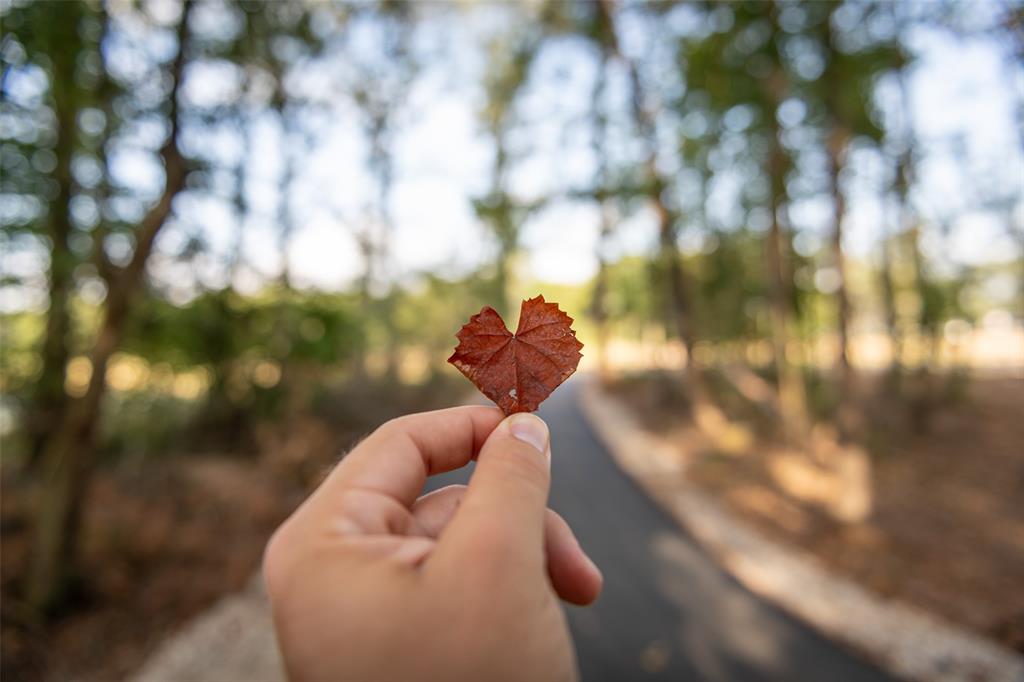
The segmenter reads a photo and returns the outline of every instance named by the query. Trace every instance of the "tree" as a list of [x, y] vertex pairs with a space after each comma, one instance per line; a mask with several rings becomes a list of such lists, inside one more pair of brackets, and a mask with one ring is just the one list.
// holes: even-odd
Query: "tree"
[[669, 295], [671, 323], [688, 351], [687, 380], [694, 392], [701, 383], [700, 373], [693, 358], [695, 339], [688, 275], [682, 267], [677, 240], [677, 230], [679, 217], [666, 201], [666, 194], [672, 184], [658, 169], [657, 113], [652, 104], [636, 60], [623, 54], [615, 37], [615, 10], [610, 0], [603, 0], [598, 4], [609, 28], [609, 49], [624, 65], [628, 74], [630, 87], [629, 98], [634, 125], [643, 143], [642, 176], [642, 192], [655, 210], [659, 244], [658, 263], [666, 278]]
[[[361, 281], [362, 297], [366, 306], [376, 308], [385, 340], [385, 373], [389, 381], [396, 382], [398, 374], [398, 331], [395, 320], [395, 308], [398, 292], [389, 270], [395, 224], [391, 206], [395, 172], [394, 149], [398, 119], [405, 109], [403, 105], [416, 74], [418, 66], [411, 50], [413, 20], [410, 6], [399, 3], [383, 5], [374, 15], [374, 22], [379, 31], [379, 53], [371, 64], [360, 64], [356, 72], [356, 81], [353, 85], [353, 97], [362, 115], [364, 132], [369, 146], [367, 165], [377, 189], [366, 234], [360, 239], [365, 271]], [[376, 302], [371, 302], [371, 285], [380, 284], [381, 294]]]
[[542, 36], [538, 27], [521, 28], [516, 26], [506, 35], [499, 35], [488, 45], [490, 57], [484, 83], [487, 104], [480, 113], [485, 129], [494, 144], [494, 157], [491, 173], [491, 188], [487, 194], [474, 200], [474, 207], [478, 216], [495, 237], [498, 245], [493, 280], [493, 307], [504, 315], [510, 310], [509, 292], [510, 265], [519, 247], [520, 228], [526, 217], [541, 204], [520, 202], [508, 192], [507, 179], [510, 162], [508, 146], [508, 139], [515, 122], [513, 110], [518, 93], [527, 80], [530, 68], [540, 46]]
[[177, 52], [166, 70], [171, 83], [166, 102], [169, 127], [167, 136], [159, 152], [165, 175], [163, 192], [141, 221], [135, 234], [135, 248], [127, 265], [116, 272], [108, 287], [101, 326], [89, 355], [92, 374], [85, 394], [68, 405], [58, 428], [53, 429], [43, 450], [42, 461], [46, 478], [38, 499], [28, 594], [29, 601], [36, 609], [45, 610], [53, 607], [61, 597], [74, 559], [74, 542], [77, 535], [84, 495], [94, 468], [93, 455], [95, 432], [106, 387], [106, 370], [111, 357], [119, 346], [127, 318], [145, 272], [145, 268], [157, 236], [172, 214], [174, 198], [186, 187], [187, 163], [180, 149], [178, 136], [181, 124], [181, 110], [178, 96], [182, 85], [191, 39], [189, 19], [194, 3], [186, 2], [182, 7], [177, 29]]
[[[288, 88], [287, 78], [296, 66], [316, 55], [322, 46], [311, 26], [309, 10], [299, 2], [278, 2], [269, 7], [246, 8], [248, 53], [242, 55], [243, 63], [254, 61], [267, 70], [274, 84], [269, 104], [277, 119], [282, 163], [282, 170], [278, 185], [277, 215], [278, 249], [281, 264], [277, 282], [276, 322], [270, 350], [280, 369], [279, 389], [284, 395], [285, 414], [289, 422], [308, 405], [310, 386], [296, 360], [294, 349], [298, 342], [299, 314], [291, 273], [290, 248], [296, 229], [296, 212], [293, 200], [297, 174], [302, 168], [301, 160], [310, 150], [309, 134], [303, 129], [302, 115], [308, 104]], [[290, 39], [289, 50], [278, 47], [285, 38]]]
[[[833, 207], [831, 243], [832, 261], [837, 277], [835, 293], [838, 346], [836, 364], [839, 381], [838, 393], [839, 397], [838, 422], [841, 434], [847, 438], [855, 428], [852, 404], [854, 372], [850, 360], [850, 325], [853, 311], [848, 290], [846, 260], [843, 249], [843, 223], [846, 212], [846, 199], [841, 183], [841, 174], [848, 162], [852, 141], [856, 138], [869, 139], [876, 143], [882, 139], [882, 131], [874, 121], [871, 108], [872, 95], [879, 75], [889, 71], [900, 59], [892, 40], [882, 40], [855, 51], [844, 49], [839, 32], [857, 30], [851, 26], [839, 27], [840, 8], [850, 9], [840, 4], [809, 6], [818, 16], [811, 16], [805, 30], [816, 39], [825, 58], [825, 66], [820, 76], [802, 88], [806, 98], [818, 112], [828, 163], [828, 187]], [[868, 6], [859, 23], [866, 23], [875, 8]]]
[[610, 269], [606, 252], [608, 241], [614, 230], [613, 189], [607, 149], [609, 120], [607, 83], [609, 63], [614, 56], [616, 41], [610, 15], [605, 6], [594, 4], [595, 11], [587, 15], [587, 23], [580, 28], [597, 46], [597, 68], [591, 93], [590, 111], [592, 132], [591, 145], [596, 162], [593, 185], [588, 197], [597, 204], [600, 215], [599, 237], [596, 252], [598, 264], [589, 311], [597, 329], [597, 347], [599, 375], [606, 380], [610, 374], [608, 353], [609, 335], [609, 315], [608, 304]]
[[749, 152], [768, 183], [764, 192], [758, 183], [750, 183], [749, 201], [767, 210], [769, 223], [764, 240], [764, 256], [767, 274], [769, 325], [778, 387], [780, 416], [787, 438], [794, 443], [804, 443], [809, 427], [802, 369], [788, 358], [787, 347], [795, 332], [793, 321], [795, 296], [791, 266], [792, 244], [787, 222], [788, 195], [787, 177], [793, 165], [790, 153], [783, 144], [779, 108], [791, 93], [792, 86], [785, 56], [786, 37], [778, 26], [778, 7], [774, 4], [753, 2], [715, 4], [716, 9], [726, 8], [732, 19], [729, 27], [704, 38], [691, 41], [685, 46], [688, 65], [687, 73], [690, 89], [703, 93], [710, 111], [720, 117], [743, 106], [751, 113], [751, 123], [747, 130]]
[[[94, 13], [85, 4], [76, 2], [66, 5], [60, 21], [54, 21], [52, 5], [39, 4], [12, 7], [5, 22], [14, 29], [11, 36], [22, 46], [26, 63], [47, 66], [49, 105], [53, 116], [50, 136], [35, 135], [35, 144], [26, 145], [24, 171], [33, 177], [22, 177], [23, 187], [6, 187], [24, 195], [37, 194], [45, 185], [45, 179], [31, 172], [29, 160], [47, 152], [52, 154], [56, 196], [48, 204], [45, 215], [37, 229], [47, 240], [49, 258], [46, 323], [41, 348], [41, 367], [26, 410], [25, 422], [28, 439], [25, 467], [31, 471], [38, 466], [50, 427], [60, 419], [66, 405], [65, 376], [70, 353], [71, 318], [69, 308], [74, 270], [81, 260], [70, 247], [77, 230], [71, 216], [72, 200], [81, 191], [72, 174], [72, 161], [83, 144], [78, 125], [79, 114], [92, 104], [93, 94], [85, 87], [77, 65], [79, 56], [97, 48], [95, 34], [88, 36], [86, 21], [97, 22]], [[30, 117], [33, 112], [21, 109], [4, 92], [5, 107], [17, 108], [12, 114]], [[26, 64], [9, 64], [4, 69], [24, 68]]]

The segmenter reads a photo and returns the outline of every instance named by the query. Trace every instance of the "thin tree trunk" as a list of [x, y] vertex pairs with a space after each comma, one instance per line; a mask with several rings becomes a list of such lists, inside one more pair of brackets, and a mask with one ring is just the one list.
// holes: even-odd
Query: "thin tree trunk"
[[[847, 399], [852, 386], [853, 376], [851, 368], [849, 326], [851, 315], [851, 307], [848, 293], [845, 260], [842, 244], [843, 234], [843, 221], [846, 210], [845, 196], [840, 185], [840, 177], [844, 154], [848, 148], [853, 133], [842, 117], [843, 108], [841, 102], [841, 72], [837, 73], [833, 68], [827, 68], [825, 100], [829, 115], [830, 130], [826, 144], [829, 166], [829, 181], [833, 202], [833, 227], [832, 240], [833, 262], [837, 275], [837, 286], [835, 294], [837, 312], [836, 325], [838, 349], [835, 363], [838, 375], [840, 392], [840, 423], [849, 404]], [[823, 25], [825, 42], [832, 51], [837, 50], [832, 29], [832, 12], [830, 12]], [[832, 59], [829, 65], [834, 67], [836, 60]]]
[[937, 351], [937, 332], [927, 310], [928, 284], [919, 243], [919, 228], [915, 226], [905, 232], [907, 245], [914, 268], [915, 285], [919, 300], [919, 316], [918, 320], [919, 342], [925, 346], [909, 401], [911, 428], [918, 434], [926, 433], [930, 428], [932, 416], [936, 404], [932, 366], [936, 363]]
[[[372, 302], [371, 285], [374, 275], [375, 250], [373, 242], [373, 237], [367, 228], [354, 235], [363, 261], [363, 270], [358, 281], [357, 290], [360, 309], [363, 316], [370, 317]], [[368, 349], [368, 341], [364, 332], [358, 339], [353, 357], [352, 368], [353, 380], [358, 383], [364, 381], [368, 375], [367, 357]]]
[[598, 161], [594, 180], [593, 197], [600, 213], [599, 239], [596, 250], [598, 269], [591, 301], [590, 314], [596, 327], [598, 372], [601, 381], [607, 381], [611, 374], [608, 349], [609, 335], [608, 304], [609, 269], [605, 249], [613, 230], [613, 219], [610, 201], [608, 163], [606, 144], [608, 129], [608, 117], [601, 99], [605, 92], [608, 62], [613, 52], [613, 38], [610, 34], [611, 28], [605, 21], [602, 25], [598, 40], [601, 53], [591, 95], [592, 149]]
[[291, 128], [293, 124], [288, 111], [282, 84], [283, 74], [278, 73], [279, 98], [276, 102], [277, 113], [281, 125], [283, 168], [279, 189], [278, 216], [278, 248], [281, 260], [275, 315], [277, 324], [272, 340], [272, 354], [279, 366], [280, 371], [278, 389], [281, 393], [283, 408], [281, 412], [283, 422], [287, 428], [305, 408], [306, 404], [301, 374], [297, 369], [292, 350], [296, 331], [292, 275], [288, 253], [294, 231], [294, 223], [290, 195], [295, 170], [294, 141]]
[[851, 308], [847, 288], [845, 260], [842, 244], [843, 234], [842, 223], [845, 212], [845, 199], [839, 183], [839, 177], [841, 170], [841, 156], [847, 145], [850, 133], [842, 126], [837, 124], [830, 137], [828, 145], [829, 159], [829, 172], [834, 211], [834, 226], [832, 237], [833, 262], [837, 273], [837, 287], [835, 292], [837, 311], [836, 329], [839, 344], [836, 361], [840, 374], [841, 385], [845, 388], [849, 386], [851, 370], [849, 344], [849, 323]]
[[47, 478], [38, 499], [27, 593], [29, 603], [39, 612], [45, 612], [57, 604], [66, 586], [74, 562], [83, 501], [93, 470], [94, 438], [106, 385], [106, 372], [111, 356], [119, 346], [134, 294], [141, 284], [147, 262], [157, 235], [171, 213], [173, 199], [185, 187], [186, 165], [178, 146], [178, 98], [188, 42], [188, 21], [193, 3], [185, 3], [178, 29], [179, 51], [172, 65], [171, 72], [173, 86], [169, 95], [171, 131], [160, 152], [166, 175], [165, 188], [159, 200], [144, 217], [137, 234], [137, 244], [131, 260], [115, 280], [109, 281], [104, 318], [90, 355], [92, 373], [85, 396], [70, 404], [61, 422], [44, 449], [43, 464]]
[[[893, 262], [893, 234], [890, 227], [883, 235], [881, 247], [882, 251], [882, 261], [880, 267], [880, 275], [885, 323], [892, 353], [885, 383], [887, 392], [899, 393], [899, 381], [902, 371], [902, 353], [903, 349], [902, 336], [900, 332], [895, 301], [896, 292], [892, 276]], [[899, 222], [899, 216], [902, 209], [898, 209], [895, 221]]]
[[395, 314], [395, 298], [397, 289], [388, 272], [391, 261], [391, 244], [395, 227], [390, 205], [393, 182], [393, 164], [388, 131], [392, 123], [390, 114], [384, 113], [375, 127], [376, 137], [372, 144], [373, 150], [371, 166], [376, 170], [378, 185], [378, 211], [380, 218], [381, 243], [379, 245], [379, 255], [386, 284], [380, 315], [385, 334], [385, 379], [392, 384], [397, 383], [399, 376], [399, 342]]
[[[499, 238], [500, 242], [495, 269], [495, 287], [496, 306], [500, 314], [507, 318], [512, 309], [510, 285], [511, 278], [510, 274], [511, 268], [511, 262], [514, 255], [514, 248], [508, 242], [505, 236], [505, 228], [502, 228], [502, 234]], [[505, 216], [499, 216], [497, 220], [506, 221], [511, 219]]]
[[791, 306], [791, 277], [788, 271], [787, 261], [790, 249], [788, 238], [781, 223], [785, 192], [785, 154], [781, 143], [779, 125], [775, 116], [771, 114], [770, 147], [768, 163], [771, 191], [770, 200], [771, 222], [766, 241], [766, 256], [769, 284], [771, 330], [775, 364], [779, 389], [781, 414], [786, 437], [793, 444], [805, 443], [808, 432], [808, 423], [805, 390], [800, 368], [791, 363], [787, 356], [787, 344], [793, 336]]
[[892, 347], [892, 357], [887, 378], [883, 385], [884, 389], [898, 395], [902, 389], [904, 340], [899, 324], [899, 316], [895, 300], [896, 294], [892, 274], [892, 254], [895, 240], [902, 240], [913, 227], [909, 194], [914, 134], [911, 118], [909, 98], [905, 74], [901, 73], [898, 78], [899, 92], [899, 111], [903, 131], [902, 149], [895, 158], [894, 196], [896, 204], [892, 223], [895, 229], [883, 239], [883, 259], [882, 282], [887, 325]]
[[601, 222], [598, 252], [598, 269], [591, 304], [591, 316], [596, 326], [597, 348], [597, 360], [599, 376], [603, 382], [611, 377], [608, 346], [610, 333], [608, 307], [609, 267], [605, 256], [601, 247], [606, 243], [612, 230], [612, 224], [609, 207], [605, 198], [601, 203]]
[[846, 208], [845, 199], [840, 183], [840, 174], [842, 166], [842, 156], [849, 143], [850, 133], [842, 124], [836, 123], [828, 139], [829, 173], [834, 212], [834, 225], [832, 237], [833, 262], [837, 275], [837, 287], [835, 293], [837, 314], [836, 327], [838, 342], [836, 361], [839, 390], [836, 424], [842, 439], [848, 439], [858, 426], [858, 420], [855, 408], [854, 387], [855, 376], [850, 360], [850, 339], [849, 328], [852, 311], [847, 286], [847, 276], [843, 244], [843, 220]]
[[670, 306], [670, 318], [675, 331], [684, 345], [687, 353], [686, 375], [692, 386], [696, 377], [701, 372], [695, 365], [693, 354], [695, 343], [693, 326], [690, 322], [691, 310], [689, 298], [689, 285], [687, 277], [680, 260], [673, 215], [661, 199], [661, 183], [656, 181], [655, 186], [660, 189], [651, 192], [651, 198], [657, 217], [659, 237], [659, 257], [668, 282]]

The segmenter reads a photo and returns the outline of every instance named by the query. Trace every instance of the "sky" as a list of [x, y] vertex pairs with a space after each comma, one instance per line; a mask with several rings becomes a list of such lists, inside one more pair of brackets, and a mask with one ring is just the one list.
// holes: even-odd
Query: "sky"
[[[1012, 259], [1019, 246], [1005, 228], [1005, 218], [977, 208], [975, 192], [964, 179], [972, 174], [949, 152], [949, 140], [961, 137], [973, 169], [999, 165], [1004, 183], [1016, 180], [1018, 193], [1024, 186], [1024, 162], [1013, 110], [1022, 97], [1020, 72], [1007, 63], [1005, 47], [986, 37], [960, 38], [938, 31], [918, 31], [910, 41], [920, 60], [909, 81], [914, 124], [925, 154], [921, 169], [920, 202], [933, 221], [956, 217], [945, 240], [927, 244], [933, 258], [951, 265], [974, 265]], [[396, 227], [393, 244], [393, 273], [401, 279], [425, 270], [459, 275], [491, 259], [495, 247], [472, 211], [471, 199], [486, 192], [492, 152], [490, 142], [481, 136], [477, 116], [479, 93], [472, 92], [482, 67], [470, 44], [479, 26], [467, 21], [435, 28], [462, 69], [459, 74], [427, 75], [408, 96], [408, 126], [399, 137], [396, 179], [391, 204]], [[593, 170], [593, 157], [584, 121], [594, 61], [580, 41], [556, 40], [541, 54], [519, 107], [530, 153], [516, 165], [509, 182], [513, 193], [528, 198], [587, 184]], [[347, 222], [360, 220], [360, 197], [373, 193], [362, 162], [366, 152], [355, 111], [343, 109], [311, 151], [309, 192], [329, 194], [336, 211], [312, 211], [288, 253], [292, 270], [301, 284], [329, 289], [347, 286], [362, 268]], [[530, 217], [523, 226], [523, 276], [544, 281], [579, 284], [594, 275], [597, 266], [598, 210], [587, 202], [557, 201]], [[877, 191], [880, 159], [867, 151], [851, 184], [846, 246], [852, 257], [871, 257], [887, 216]], [[618, 225], [610, 249], [610, 257], [647, 252], [657, 242], [652, 214], [643, 210]], [[271, 275], [279, 265], [275, 228], [270, 224], [246, 234], [246, 253], [263, 275]], [[831, 207], [821, 198], [793, 207], [794, 222], [820, 240], [827, 234]], [[1024, 229], [1019, 207], [1015, 227]], [[426, 42], [438, 39], [427, 30]]]
[[[384, 228], [373, 200], [377, 191], [366, 164], [368, 150], [361, 112], [346, 98], [332, 95], [364, 79], [380, 77], [372, 68], [381, 41], [373, 24], [354, 28], [351, 48], [308, 65], [288, 81], [289, 89], [325, 106], [303, 121], [310, 139], [284, 135], [273, 113], [253, 111], [254, 129], [248, 140], [226, 125], [197, 131], [184, 139], [184, 149], [229, 162], [249, 148], [245, 198], [251, 209], [241, 231], [230, 195], [230, 178], [214, 178], [222, 192], [180, 195], [175, 208], [181, 219], [163, 230], [149, 271], [175, 299], [186, 300], [202, 286], [223, 286], [241, 233], [242, 260], [232, 283], [244, 292], [257, 292], [282, 266], [278, 212], [283, 161], [290, 154], [297, 170], [287, 196], [295, 229], [285, 254], [295, 285], [330, 290], [348, 288], [364, 269], [356, 238], [366, 230], [379, 234]], [[409, 90], [393, 90], [401, 99], [395, 143], [395, 179], [388, 206], [394, 227], [384, 273], [391, 279], [408, 283], [425, 270], [457, 278], [494, 259], [496, 244], [474, 213], [472, 200], [489, 191], [493, 147], [480, 125], [484, 60], [480, 48], [489, 35], [506, 27], [500, 10], [428, 16], [415, 35], [415, 51], [427, 65]], [[934, 262], [947, 269], [1009, 260], [1018, 255], [1021, 242], [1006, 233], [1006, 217], [981, 208], [981, 197], [996, 190], [1016, 196], [1015, 229], [1024, 233], [1022, 136], [1015, 123], [1015, 108], [1024, 98], [1022, 69], [1008, 58], [1007, 47], [988, 35], [958, 37], [942, 31], [917, 29], [909, 43], [918, 58], [909, 80], [909, 98], [922, 154], [916, 200], [924, 219], [947, 228], [931, 232], [923, 247]], [[509, 139], [514, 161], [509, 177], [509, 191], [525, 199], [555, 195], [590, 182], [595, 160], [586, 118], [596, 63], [588, 46], [576, 38], [549, 39], [516, 106], [517, 127]], [[584, 282], [596, 272], [599, 216], [594, 204], [558, 198], [532, 214], [522, 226], [521, 277], [568, 284]], [[856, 258], [872, 258], [891, 210], [879, 194], [888, 170], [876, 151], [855, 151], [854, 171], [846, 180], [849, 208], [845, 223], [847, 253]], [[157, 146], [163, 129], [143, 122], [133, 131], [134, 143], [111, 159], [114, 179], [155, 197], [162, 183], [162, 171], [149, 150]], [[187, 75], [185, 96], [195, 104], [214, 105], [231, 101], [238, 88], [237, 74], [224, 62], [195, 65]], [[611, 258], [648, 252], [657, 241], [653, 214], [644, 209], [621, 217], [605, 254]], [[825, 196], [795, 201], [790, 210], [800, 250], [811, 251], [828, 237], [831, 207]], [[128, 25], [125, 40], [111, 47], [107, 59], [129, 74], [139, 48], [158, 58], [173, 53], [174, 44]], [[736, 219], [734, 196], [743, 178], [727, 174], [709, 191], [709, 210], [724, 224]], [[213, 251], [194, 268], [173, 257], [191, 237], [200, 237]], [[36, 265], [7, 253], [3, 270], [11, 272]], [[626, 49], [644, 49], [641, 31], [624, 35]], [[893, 82], [879, 87], [880, 107], [895, 96]], [[701, 239], [683, 232], [682, 248], [701, 248]], [[673, 172], [687, 173], [669, 158], [665, 161]], [[215, 14], [199, 19], [213, 24], [222, 19]], [[2, 307], [22, 307], [8, 298]], [[967, 154], [956, 155], [954, 139]], [[756, 214], [746, 224], [758, 228]]]

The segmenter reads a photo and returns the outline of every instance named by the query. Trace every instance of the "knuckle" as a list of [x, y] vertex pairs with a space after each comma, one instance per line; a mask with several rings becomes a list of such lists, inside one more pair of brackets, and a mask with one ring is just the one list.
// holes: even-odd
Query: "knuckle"
[[358, 534], [403, 533], [407, 530], [411, 517], [406, 508], [400, 503], [383, 494], [367, 490], [347, 489], [338, 496], [336, 502], [335, 522]]
[[393, 435], [404, 432], [407, 428], [411, 420], [412, 415], [401, 415], [403, 416], [394, 417], [386, 421], [377, 428], [375, 433], [387, 436]]
[[366, 506], [368, 494], [367, 492], [359, 489], [346, 488], [337, 496], [334, 503], [337, 514], [343, 516], [359, 516]]

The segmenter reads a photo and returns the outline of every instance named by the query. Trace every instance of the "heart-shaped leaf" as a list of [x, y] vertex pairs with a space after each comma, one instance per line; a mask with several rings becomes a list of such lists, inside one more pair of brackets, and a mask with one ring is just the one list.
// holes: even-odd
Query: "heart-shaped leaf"
[[458, 331], [459, 344], [448, 361], [456, 367], [508, 415], [518, 412], [532, 412], [560, 384], [574, 373], [582, 356], [580, 350], [583, 346], [570, 326], [573, 320], [554, 303], [547, 303], [541, 295], [523, 302], [517, 332], [513, 335], [507, 328], [501, 317], [493, 308], [486, 306]]

